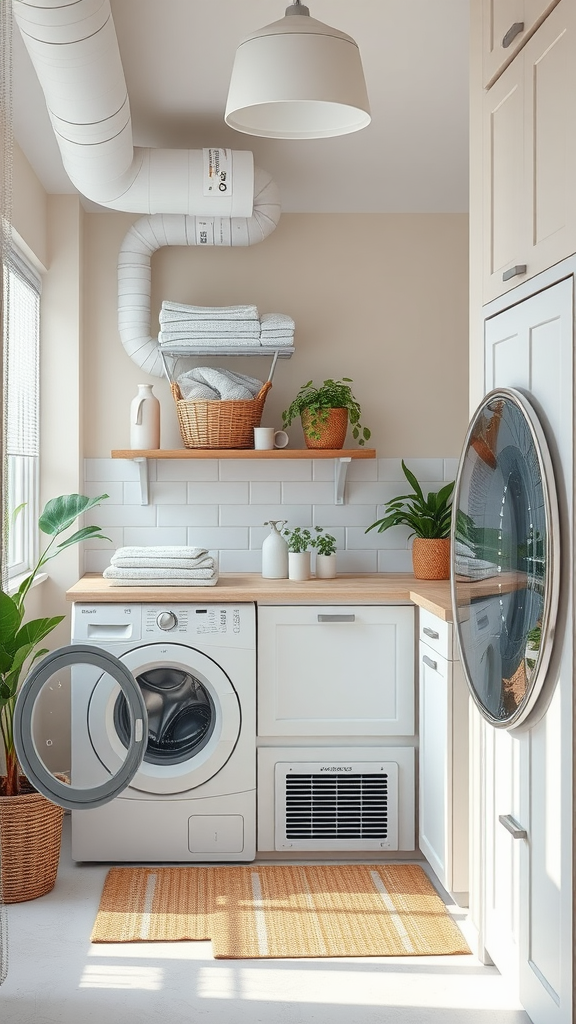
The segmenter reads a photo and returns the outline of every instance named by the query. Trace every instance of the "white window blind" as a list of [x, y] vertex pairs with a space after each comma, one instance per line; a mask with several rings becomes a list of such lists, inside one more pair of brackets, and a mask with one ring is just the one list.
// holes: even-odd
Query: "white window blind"
[[[4, 269], [4, 374], [6, 401], [6, 430], [5, 449], [7, 458], [8, 510], [9, 514], [8, 575], [11, 578], [32, 568], [36, 546], [36, 526], [38, 514], [39, 421], [39, 329], [41, 280], [35, 270], [17, 250], [12, 248], [7, 256]], [[13, 511], [23, 504], [24, 510], [12, 521]]]

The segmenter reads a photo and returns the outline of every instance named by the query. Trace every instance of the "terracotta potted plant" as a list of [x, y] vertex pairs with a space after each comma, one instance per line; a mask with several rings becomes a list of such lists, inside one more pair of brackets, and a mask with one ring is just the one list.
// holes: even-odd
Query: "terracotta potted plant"
[[346, 377], [341, 380], [326, 379], [320, 387], [314, 386], [311, 380], [302, 386], [287, 410], [282, 413], [284, 430], [290, 425], [295, 418], [301, 418], [305, 441], [307, 448], [342, 449], [350, 423], [353, 437], [362, 447], [371, 435], [370, 429], [360, 425], [361, 409], [349, 386], [353, 380]]
[[402, 469], [413, 490], [410, 494], [399, 496], [387, 502], [385, 508], [385, 516], [367, 528], [366, 533], [376, 528], [380, 534], [393, 526], [405, 525], [411, 528], [414, 539], [412, 551], [413, 568], [415, 577], [419, 579], [448, 579], [450, 575], [450, 535], [452, 510], [451, 499], [454, 486], [454, 481], [447, 484], [437, 492], [429, 492], [426, 497], [415, 476], [402, 461]]
[[14, 744], [14, 711], [20, 680], [35, 662], [49, 651], [40, 646], [43, 640], [63, 619], [62, 615], [37, 619], [25, 622], [25, 601], [32, 584], [43, 567], [62, 550], [89, 538], [107, 539], [96, 526], [86, 526], [57, 542], [59, 537], [69, 529], [81, 514], [102, 502], [108, 495], [92, 499], [78, 494], [70, 494], [53, 499], [46, 504], [38, 523], [40, 530], [51, 538], [31, 573], [24, 579], [16, 593], [11, 596], [0, 589], [0, 729], [4, 750], [6, 773], [0, 780], [0, 832], [3, 899], [7, 903], [21, 902], [48, 893], [54, 886], [59, 856], [63, 811], [36, 791], [19, 771]]

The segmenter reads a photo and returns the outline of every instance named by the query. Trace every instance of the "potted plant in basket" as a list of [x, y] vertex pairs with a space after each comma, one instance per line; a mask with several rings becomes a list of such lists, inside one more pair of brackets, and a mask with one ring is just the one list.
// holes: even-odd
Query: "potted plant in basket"
[[454, 481], [447, 484], [437, 492], [429, 492], [426, 497], [415, 476], [402, 461], [402, 469], [413, 490], [410, 494], [399, 496], [387, 502], [385, 508], [385, 516], [367, 528], [366, 533], [376, 528], [380, 534], [393, 526], [405, 525], [411, 528], [414, 539], [412, 553], [414, 576], [419, 579], [448, 579], [450, 575], [450, 535], [452, 511], [451, 500], [454, 485]]
[[[40, 646], [45, 638], [64, 619], [62, 615], [36, 619], [24, 622], [26, 598], [33, 583], [45, 565], [61, 551], [88, 538], [106, 539], [98, 526], [83, 527], [58, 542], [58, 538], [70, 528], [81, 514], [100, 504], [108, 495], [104, 494], [93, 499], [77, 494], [69, 494], [50, 500], [41, 514], [38, 523], [40, 530], [51, 539], [30, 574], [23, 580], [15, 594], [10, 595], [0, 589], [0, 729], [4, 750], [6, 773], [0, 780], [0, 828], [3, 895], [5, 902], [17, 902], [33, 898], [50, 891], [55, 881], [59, 852], [63, 812], [35, 790], [19, 772], [14, 743], [14, 711], [21, 678], [39, 658], [48, 653], [48, 649]], [[39, 845], [45, 840], [50, 846], [44, 852]]]
[[282, 414], [284, 430], [290, 425], [294, 419], [300, 416], [304, 433], [305, 443], [308, 448], [322, 448], [339, 449], [343, 447], [349, 423], [352, 427], [352, 436], [362, 447], [371, 436], [370, 430], [360, 424], [361, 408], [350, 387], [352, 379], [345, 377], [340, 380], [326, 379], [320, 387], [314, 386], [311, 380], [302, 386], [295, 398]]
[[334, 578], [336, 575], [336, 540], [332, 535], [325, 533], [321, 527], [315, 527], [317, 535], [311, 542], [316, 551], [315, 572], [317, 578]]

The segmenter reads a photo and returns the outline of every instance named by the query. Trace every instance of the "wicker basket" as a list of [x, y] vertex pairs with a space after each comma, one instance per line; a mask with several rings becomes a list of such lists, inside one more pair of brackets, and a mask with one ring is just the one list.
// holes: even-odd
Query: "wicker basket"
[[[59, 859], [64, 809], [52, 803], [40, 793], [34, 791], [14, 796], [0, 798], [1, 880], [3, 900], [8, 904], [31, 900], [44, 895], [52, 890], [56, 880]], [[64, 776], [57, 776], [63, 781], [68, 781]]]
[[413, 542], [412, 555], [414, 576], [418, 579], [441, 580], [450, 579], [450, 538], [423, 538], [415, 537]]
[[175, 400], [181, 436], [185, 447], [205, 449], [249, 449], [254, 447], [253, 427], [260, 425], [264, 405], [268, 392], [272, 386], [271, 382], [266, 382], [253, 400], [225, 400], [221, 401], [191, 400], [183, 400], [179, 385], [175, 382], [170, 385]]

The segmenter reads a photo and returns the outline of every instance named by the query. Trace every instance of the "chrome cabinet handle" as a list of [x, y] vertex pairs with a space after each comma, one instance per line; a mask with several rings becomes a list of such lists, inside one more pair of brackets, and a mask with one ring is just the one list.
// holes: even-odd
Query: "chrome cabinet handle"
[[318, 614], [317, 618], [319, 622], [355, 622], [355, 614]]
[[423, 655], [423, 663], [434, 670], [437, 670], [437, 662], [431, 659], [426, 655]]
[[428, 627], [423, 627], [423, 633], [427, 635], [429, 637], [433, 639], [439, 639], [439, 633]]
[[517, 35], [524, 31], [524, 22], [515, 22], [508, 30], [505, 34], [502, 40], [502, 48], [508, 48]]
[[509, 280], [516, 276], [524, 275], [527, 270], [527, 265], [517, 265], [510, 268], [502, 274], [502, 279], [504, 282]]
[[512, 836], [515, 839], [527, 839], [527, 831], [510, 815], [499, 815], [499, 821]]

